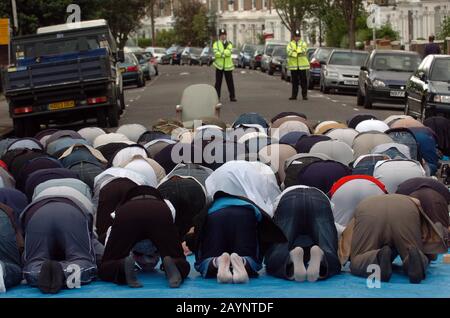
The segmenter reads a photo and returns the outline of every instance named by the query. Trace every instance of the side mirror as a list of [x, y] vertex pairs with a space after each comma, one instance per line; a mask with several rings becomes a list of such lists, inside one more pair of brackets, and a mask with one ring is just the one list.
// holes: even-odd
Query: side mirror
[[123, 50], [119, 50], [117, 53], [117, 58], [118, 62], [122, 63], [125, 62], [125, 54]]
[[326, 61], [320, 61], [320, 65], [323, 66], [327, 65]]
[[361, 66], [360, 70], [363, 71], [368, 71], [368, 68], [365, 66]]
[[417, 75], [419, 75], [419, 79], [424, 82], [428, 81], [427, 80], [427, 77], [425, 73], [426, 72], [421, 72]]

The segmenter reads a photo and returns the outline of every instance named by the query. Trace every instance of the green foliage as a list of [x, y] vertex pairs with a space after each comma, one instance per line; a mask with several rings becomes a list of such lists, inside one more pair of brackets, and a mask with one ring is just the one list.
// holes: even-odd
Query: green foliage
[[138, 46], [142, 48], [144, 48], [148, 47], [152, 45], [152, 39], [146, 38], [139, 38], [138, 41]]
[[175, 30], [171, 29], [169, 30], [163, 30], [159, 31], [156, 35], [156, 45], [160, 47], [164, 47], [167, 48], [174, 44], [178, 43], [179, 41]]
[[291, 32], [301, 27], [304, 17], [309, 13], [317, 2], [317, 0], [273, 0], [276, 11], [280, 18], [282, 22], [287, 28]]
[[180, 2], [180, 7], [174, 11], [174, 16], [175, 22], [174, 29], [181, 44], [195, 46], [203, 46], [206, 41], [208, 40], [210, 33], [208, 25], [208, 20], [207, 11], [203, 4], [198, 0], [187, 0]]
[[438, 35], [437, 34], [438, 39], [445, 40], [445, 38], [450, 37], [450, 16], [444, 19], [441, 25], [441, 30]]

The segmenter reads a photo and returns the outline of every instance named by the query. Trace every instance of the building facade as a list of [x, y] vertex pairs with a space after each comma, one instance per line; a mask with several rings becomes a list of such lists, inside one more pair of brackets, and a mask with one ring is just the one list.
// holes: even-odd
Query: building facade
[[[290, 41], [290, 32], [283, 24], [274, 7], [273, 0], [202, 0], [210, 12], [216, 15], [217, 27], [226, 29], [230, 40], [239, 46], [245, 43], [258, 43], [263, 35], [271, 35], [275, 40]], [[441, 24], [445, 17], [450, 16], [450, 0], [364, 0], [364, 6], [375, 3], [381, 6], [381, 24], [390, 23], [393, 29], [399, 33], [401, 44], [407, 44], [416, 39], [427, 39], [430, 34], [437, 34], [440, 30]], [[173, 13], [183, 0], [159, 0], [155, 22], [156, 32], [172, 28], [174, 24], [174, 18]], [[317, 27], [311, 27], [313, 21], [307, 21], [308, 28], [301, 29], [303, 38], [311, 45], [318, 45], [318, 41], [311, 31], [318, 35], [319, 31]], [[151, 24], [149, 18], [142, 20], [143, 25], [138, 36], [151, 38]]]
[[401, 44], [407, 44], [414, 40], [423, 39], [428, 39], [428, 35], [437, 35], [441, 30], [441, 25], [443, 20], [450, 15], [450, 0], [399, 0], [395, 1], [389, 0], [383, 0], [379, 1], [366, 1], [366, 5], [374, 2], [380, 5], [381, 13], [381, 24], [390, 23], [395, 31], [399, 32]]

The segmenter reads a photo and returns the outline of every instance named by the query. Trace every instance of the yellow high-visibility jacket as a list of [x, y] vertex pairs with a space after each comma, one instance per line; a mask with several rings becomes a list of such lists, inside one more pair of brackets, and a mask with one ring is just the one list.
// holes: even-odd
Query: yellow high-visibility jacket
[[216, 41], [213, 45], [213, 49], [215, 57], [214, 64], [213, 62], [214, 67], [215, 67], [220, 70], [231, 71], [234, 69], [234, 65], [232, 59], [232, 51], [233, 47], [232, 43], [228, 41], [226, 47], [225, 47], [223, 42], [219, 40], [220, 41]]
[[306, 54], [308, 46], [303, 40], [297, 42], [293, 40], [287, 45], [288, 67], [289, 70], [307, 70], [311, 67]]

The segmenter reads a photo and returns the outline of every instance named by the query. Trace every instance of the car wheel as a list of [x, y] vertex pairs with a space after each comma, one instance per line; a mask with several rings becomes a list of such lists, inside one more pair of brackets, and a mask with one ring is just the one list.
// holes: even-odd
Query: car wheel
[[159, 74], [158, 68], [156, 68], [156, 71], [155, 76], [158, 76]]
[[281, 79], [282, 81], [285, 80], [285, 77], [283, 72], [281, 72]]
[[422, 108], [421, 119], [422, 123], [428, 118], [434, 116], [433, 111], [431, 109], [427, 108], [427, 105], [425, 100], [423, 100], [422, 103]]
[[174, 65], [173, 59], [170, 59], [169, 63], [170, 65]]
[[138, 81], [137, 87], [141, 88], [141, 87], [145, 86], [145, 80], [144, 76], [141, 76]]
[[357, 106], [363, 106], [364, 104], [364, 95], [363, 97], [359, 88], [357, 90]]
[[373, 107], [373, 103], [370, 97], [370, 93], [366, 87], [366, 95], [364, 99], [364, 104], [363, 104], [365, 109], [372, 109]]
[[268, 75], [272, 75], [270, 76], [274, 75], [274, 71], [270, 68], [269, 67], [268, 74]]
[[330, 92], [330, 88], [325, 85], [325, 83], [323, 83], [322, 87], [323, 85], [323, 93], [325, 94], [329, 94]]

